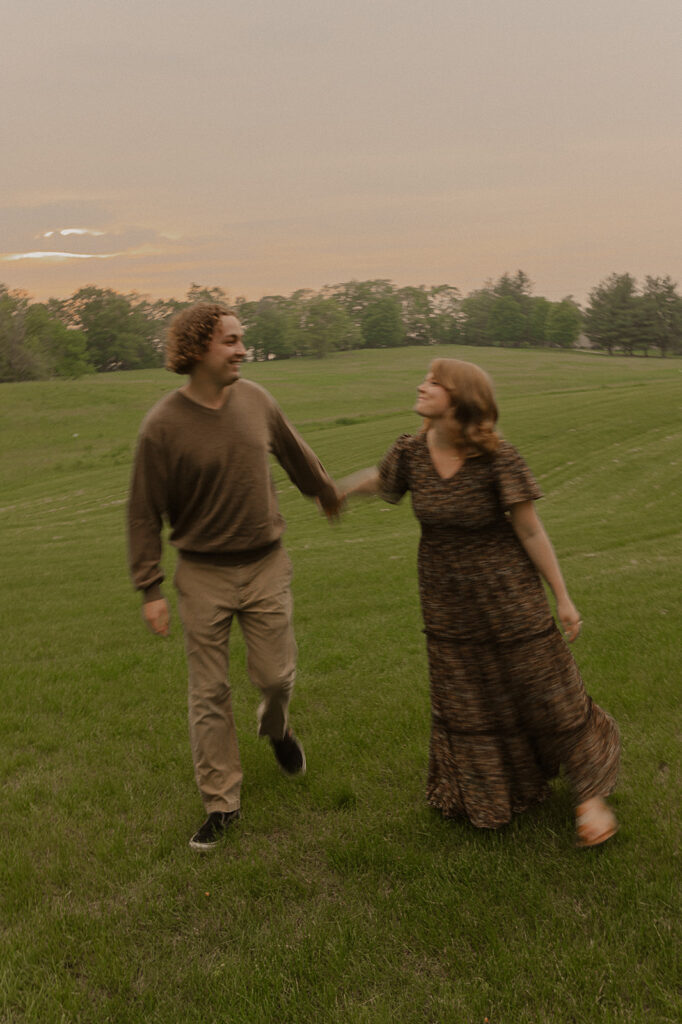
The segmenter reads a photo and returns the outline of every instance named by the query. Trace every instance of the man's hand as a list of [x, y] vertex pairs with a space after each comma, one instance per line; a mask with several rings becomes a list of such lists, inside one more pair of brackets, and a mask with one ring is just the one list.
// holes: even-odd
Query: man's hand
[[165, 637], [169, 636], [170, 613], [168, 603], [165, 598], [162, 598], [143, 604], [142, 609], [142, 615], [146, 625], [154, 634]]
[[345, 501], [344, 496], [334, 484], [325, 489], [316, 499], [318, 505], [331, 523], [338, 520]]

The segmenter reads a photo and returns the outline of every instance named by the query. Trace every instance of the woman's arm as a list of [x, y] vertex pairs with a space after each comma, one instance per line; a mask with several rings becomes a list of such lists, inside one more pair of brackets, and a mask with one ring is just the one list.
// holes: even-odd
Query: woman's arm
[[345, 497], [358, 495], [363, 496], [373, 496], [379, 493], [380, 486], [379, 473], [377, 467], [369, 467], [348, 476], [337, 482], [337, 485], [340, 491]]
[[375, 466], [357, 472], [335, 482], [336, 496], [336, 504], [331, 514], [323, 504], [320, 498], [316, 499], [318, 505], [330, 521], [338, 519], [348, 497], [357, 495], [368, 496], [376, 495], [379, 491], [379, 475]]
[[580, 632], [581, 624], [580, 616], [569, 596], [553, 546], [538, 516], [533, 501], [524, 501], [512, 505], [509, 509], [511, 524], [518, 538], [534, 565], [552, 590], [556, 601], [558, 617], [567, 639], [571, 642], [577, 638]]

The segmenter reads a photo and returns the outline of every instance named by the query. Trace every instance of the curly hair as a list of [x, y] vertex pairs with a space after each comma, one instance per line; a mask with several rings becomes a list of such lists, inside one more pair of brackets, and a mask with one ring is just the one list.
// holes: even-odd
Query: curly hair
[[[472, 453], [492, 455], [497, 451], [501, 439], [495, 428], [498, 417], [498, 410], [490, 377], [476, 364], [454, 359], [438, 358], [431, 363], [430, 370], [434, 380], [449, 392], [454, 419], [454, 443], [467, 448]], [[429, 428], [429, 419], [424, 420], [424, 430]]]
[[199, 302], [177, 314], [173, 319], [168, 329], [165, 350], [165, 359], [166, 369], [179, 374], [186, 374], [190, 372], [197, 361], [207, 350], [219, 319], [223, 316], [236, 316], [235, 311], [216, 303]]

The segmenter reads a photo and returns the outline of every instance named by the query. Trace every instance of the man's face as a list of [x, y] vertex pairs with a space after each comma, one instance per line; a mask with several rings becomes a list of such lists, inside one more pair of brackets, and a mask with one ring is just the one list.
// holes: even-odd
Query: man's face
[[241, 364], [246, 354], [243, 342], [243, 329], [237, 318], [231, 315], [223, 315], [218, 321], [208, 348], [200, 361], [201, 372], [209, 376], [211, 380], [220, 385], [226, 386], [233, 383], [239, 378]]

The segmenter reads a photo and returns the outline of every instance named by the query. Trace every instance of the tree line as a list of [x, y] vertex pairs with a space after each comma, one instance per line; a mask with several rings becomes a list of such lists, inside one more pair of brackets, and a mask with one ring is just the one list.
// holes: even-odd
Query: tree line
[[218, 302], [234, 309], [245, 327], [245, 343], [257, 360], [306, 356], [323, 357], [333, 351], [411, 345], [456, 344], [513, 347], [574, 347], [583, 334], [594, 347], [612, 354], [682, 354], [682, 300], [671, 277], [646, 277], [643, 287], [629, 274], [612, 274], [593, 289], [584, 310], [569, 296], [556, 303], [532, 294], [530, 278], [520, 269], [464, 296], [451, 285], [396, 287], [390, 280], [351, 281], [317, 290], [299, 290], [287, 297], [273, 294], [252, 302], [240, 297], [230, 302], [223, 288], [192, 285], [183, 300], [169, 299], [152, 300], [136, 293], [125, 294], [92, 286], [82, 288], [66, 299], [36, 303], [24, 292], [0, 286], [0, 382], [80, 376], [87, 373], [162, 366], [164, 333], [169, 320], [180, 310], [198, 301]]

